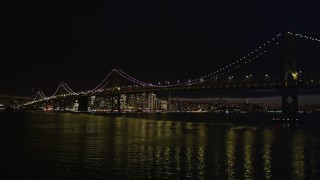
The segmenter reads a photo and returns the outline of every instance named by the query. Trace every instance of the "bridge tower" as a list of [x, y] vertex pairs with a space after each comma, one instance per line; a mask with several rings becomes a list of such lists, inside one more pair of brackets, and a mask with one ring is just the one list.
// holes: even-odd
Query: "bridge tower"
[[87, 112], [88, 112], [88, 107], [89, 103], [88, 105], [89, 98], [84, 96], [80, 96], [78, 99], [79, 107], [78, 106], [78, 111]]
[[113, 73], [112, 80], [112, 86], [111, 103], [111, 112], [114, 112], [116, 110], [119, 112], [121, 112], [121, 104], [120, 99], [121, 101], [119, 90], [120, 92], [120, 87], [121, 83], [120, 78], [117, 74]]
[[167, 107], [169, 111], [173, 110], [172, 101], [171, 92], [169, 89], [168, 94], [167, 103]]
[[298, 101], [297, 88], [296, 86], [298, 78], [298, 74], [296, 68], [296, 46], [294, 37], [291, 33], [287, 32], [283, 34], [283, 78], [282, 99], [282, 115], [287, 118], [295, 118], [298, 114]]

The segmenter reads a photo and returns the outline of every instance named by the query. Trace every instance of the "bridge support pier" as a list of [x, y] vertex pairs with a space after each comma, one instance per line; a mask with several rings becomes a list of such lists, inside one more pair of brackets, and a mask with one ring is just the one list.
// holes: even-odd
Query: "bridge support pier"
[[118, 95], [113, 95], [111, 98], [111, 112], [114, 112], [116, 110], [119, 112], [121, 112], [121, 105], [120, 98], [120, 94], [116, 94]]
[[125, 105], [127, 112], [129, 109], [129, 100], [130, 94], [125, 94]]
[[65, 111], [66, 109], [66, 105], [67, 107], [66, 103], [67, 99], [62, 99], [58, 100], [58, 101], [55, 108], [56, 110], [56, 108], [60, 111]]
[[78, 102], [79, 102], [78, 111], [85, 112], [89, 111], [88, 110], [88, 97], [79, 97]]
[[139, 93], [135, 93], [134, 96], [134, 104], [135, 110], [139, 110], [138, 109], [143, 107], [143, 106], [141, 102], [141, 94]]
[[287, 87], [282, 90], [282, 116], [286, 118], [296, 118], [298, 114], [298, 100], [297, 89], [294, 87]]
[[290, 33], [286, 32], [283, 36], [283, 73], [282, 106], [282, 114], [283, 118], [292, 119], [297, 117], [298, 115], [298, 101], [297, 86], [298, 74], [296, 68], [296, 49], [294, 36]]

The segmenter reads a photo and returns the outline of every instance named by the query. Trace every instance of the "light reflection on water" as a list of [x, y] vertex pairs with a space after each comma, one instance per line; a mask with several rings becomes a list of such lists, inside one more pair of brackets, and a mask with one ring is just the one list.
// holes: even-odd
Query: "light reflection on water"
[[233, 131], [229, 130], [227, 133], [226, 144], [226, 151], [227, 165], [226, 172], [227, 170], [227, 175], [228, 179], [235, 179], [235, 158], [236, 160], [235, 154], [236, 154], [235, 150], [237, 141], [236, 140], [236, 133]]
[[271, 170], [272, 164], [272, 153], [271, 155], [272, 149], [273, 133], [270, 129], [265, 129], [263, 132], [263, 153], [262, 151], [263, 159], [263, 168], [265, 179], [272, 179], [272, 168]]
[[245, 179], [253, 179], [254, 175], [253, 168], [253, 146], [253, 140], [254, 142], [253, 132], [249, 130], [246, 130], [244, 133], [243, 143], [244, 145], [244, 171], [245, 169], [244, 175]]
[[300, 134], [293, 134], [292, 143], [292, 148], [291, 146], [292, 152], [292, 176], [297, 178], [298, 179], [305, 179], [305, 174], [304, 170], [305, 166], [304, 148], [304, 144], [303, 144], [305, 141], [304, 136]]
[[292, 125], [258, 124], [260, 125], [215, 123], [209, 118], [207, 122], [171, 121], [134, 118], [97, 116], [78, 114], [29, 113], [20, 116], [12, 115], [1, 115], [0, 127], [1, 153], [1, 160], [6, 166], [1, 173], [0, 177], [13, 178], [20, 176], [31, 178], [38, 177], [50, 179], [73, 178], [85, 179], [89, 178], [144, 179], [162, 179], [166, 178], [175, 179], [274, 179], [280, 178], [287, 179], [318, 179], [320, 171], [319, 161], [320, 157], [320, 137], [318, 131]]

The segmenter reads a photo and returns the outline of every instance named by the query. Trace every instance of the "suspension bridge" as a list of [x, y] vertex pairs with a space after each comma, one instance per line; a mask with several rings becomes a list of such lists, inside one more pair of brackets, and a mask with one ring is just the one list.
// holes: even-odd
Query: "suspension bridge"
[[[120, 69], [114, 69], [94, 88], [90, 90], [78, 92], [74, 92], [66, 83], [62, 82], [51, 96], [46, 96], [42, 91], [38, 91], [34, 99], [22, 105], [25, 108], [36, 107], [50, 105], [58, 107], [65, 110], [67, 106], [78, 104], [73, 111], [86, 111], [90, 110], [90, 104], [98, 103], [103, 106], [108, 106], [111, 112], [119, 112], [126, 108], [131, 104], [135, 104], [135, 108], [139, 108], [139, 100], [143, 102], [146, 98], [141, 98], [141, 96], [148, 96], [153, 93], [166, 93], [182, 91], [199, 91], [204, 90], [227, 89], [281, 89], [282, 103], [282, 115], [289, 118], [297, 116], [298, 110], [298, 95], [297, 90], [301, 88], [320, 88], [320, 75], [318, 71], [311, 72], [307, 68], [297, 61], [296, 52], [297, 52], [296, 45], [298, 39], [311, 41], [319, 45], [320, 39], [289, 32], [281, 34], [278, 34], [247, 54], [216, 70], [201, 77], [188, 79], [184, 81], [176, 81], [176, 83], [171, 83], [167, 80], [164, 84], [158, 83], [151, 83], [140, 80]], [[261, 57], [266, 56], [273, 52], [278, 52], [279, 58], [271, 58], [267, 61], [260, 61]]]

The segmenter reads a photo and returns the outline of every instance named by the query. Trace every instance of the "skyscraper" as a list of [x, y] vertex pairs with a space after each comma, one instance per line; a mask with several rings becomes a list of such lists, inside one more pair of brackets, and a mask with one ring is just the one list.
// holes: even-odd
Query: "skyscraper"
[[148, 95], [148, 109], [155, 109], [156, 107], [156, 94], [152, 93], [151, 93], [149, 94]]

